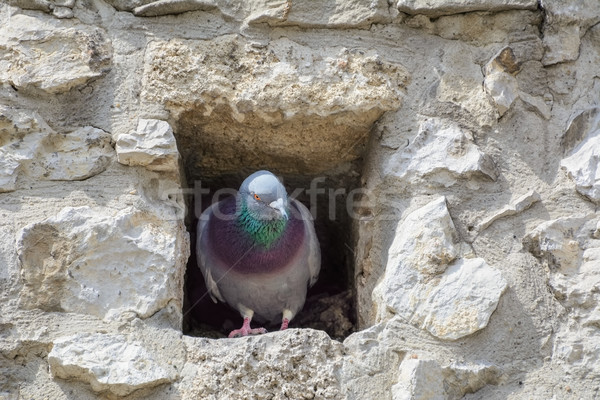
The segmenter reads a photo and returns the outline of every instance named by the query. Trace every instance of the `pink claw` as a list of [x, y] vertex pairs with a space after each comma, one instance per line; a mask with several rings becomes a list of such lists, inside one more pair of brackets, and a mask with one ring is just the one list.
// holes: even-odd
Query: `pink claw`
[[282, 331], [287, 329], [289, 324], [289, 319], [285, 318], [283, 318], [280, 330]]
[[267, 330], [264, 328], [250, 328], [250, 317], [245, 317], [242, 327], [239, 329], [231, 331], [228, 336], [230, 338], [242, 337], [244, 336], [262, 334], [267, 333]]

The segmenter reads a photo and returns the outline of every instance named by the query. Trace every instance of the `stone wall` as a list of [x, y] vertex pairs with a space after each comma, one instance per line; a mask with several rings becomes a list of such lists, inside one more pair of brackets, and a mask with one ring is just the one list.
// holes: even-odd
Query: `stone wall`
[[[268, 0], [3, 0], [0, 9], [0, 399], [449, 399], [596, 398], [600, 376], [600, 191], [600, 4], [595, 0], [435, 0], [312, 1]], [[194, 231], [194, 184], [200, 180], [234, 188], [246, 173], [265, 167], [281, 175], [289, 187], [307, 189], [316, 178], [329, 189], [313, 199], [303, 190], [299, 198], [316, 203], [317, 223], [323, 225], [324, 274], [344, 276], [352, 292], [356, 331], [341, 342], [316, 329], [301, 329], [298, 320], [288, 331], [241, 339], [211, 339], [182, 333], [186, 316], [184, 284]], [[350, 323], [325, 299], [320, 322]], [[323, 212], [331, 204], [346, 212], [333, 218]]]

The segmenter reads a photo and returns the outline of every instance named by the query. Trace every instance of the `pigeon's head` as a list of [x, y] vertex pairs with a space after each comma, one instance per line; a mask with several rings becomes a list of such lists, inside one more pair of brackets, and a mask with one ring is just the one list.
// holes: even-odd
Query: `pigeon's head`
[[252, 174], [245, 179], [240, 187], [239, 194], [242, 201], [246, 204], [248, 211], [259, 219], [268, 220], [288, 219], [288, 200], [287, 193], [284, 187], [277, 177], [268, 171], [261, 170]]

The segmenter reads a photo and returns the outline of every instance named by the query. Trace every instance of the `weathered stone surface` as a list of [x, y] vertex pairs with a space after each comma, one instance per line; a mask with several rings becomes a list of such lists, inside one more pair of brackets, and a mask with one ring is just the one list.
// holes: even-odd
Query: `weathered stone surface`
[[496, 106], [492, 98], [488, 94], [482, 84], [484, 80], [481, 66], [473, 62], [472, 57], [473, 55], [464, 48], [460, 48], [455, 52], [450, 53], [447, 57], [449, 62], [454, 67], [444, 72], [440, 78], [436, 93], [438, 101], [452, 104], [475, 120], [477, 124], [483, 127], [488, 127], [493, 125], [499, 116]]
[[421, 122], [417, 135], [411, 140], [409, 145], [392, 156], [387, 164], [386, 174], [395, 176], [406, 181], [414, 181], [418, 178], [427, 178], [428, 182], [433, 182], [446, 186], [450, 186], [456, 183], [458, 178], [468, 178], [475, 175], [484, 176], [495, 180], [498, 175], [495, 164], [491, 158], [480, 150], [474, 142], [472, 133], [447, 120], [435, 118], [431, 118]]
[[519, 63], [516, 59], [512, 48], [506, 47], [497, 54], [486, 66], [484, 70], [485, 74], [484, 86], [486, 91], [493, 99], [498, 109], [499, 116], [502, 116], [511, 106], [518, 96], [518, 83], [514, 75], [518, 73], [520, 69]]
[[22, 165], [27, 161], [33, 159], [37, 153], [40, 141], [43, 136], [52, 130], [37, 114], [5, 106], [0, 106], [0, 192], [14, 191], [17, 187], [17, 178], [22, 169]]
[[177, 172], [179, 167], [179, 154], [171, 126], [165, 121], [149, 119], [139, 119], [136, 131], [129, 134], [124, 134], [120, 135], [116, 143], [117, 160], [121, 163], [127, 165], [135, 165], [144, 166], [150, 170], [155, 171], [162, 171]]
[[0, 83], [8, 83], [18, 89], [39, 89], [48, 93], [62, 93], [86, 83], [105, 74], [110, 68], [112, 61], [112, 51], [111, 44], [104, 29], [65, 20], [61, 21], [44, 15], [31, 16], [22, 14], [17, 14], [10, 17], [0, 31]]
[[563, 146], [568, 147], [573, 146], [573, 142], [580, 142], [573, 149], [568, 157], [564, 158], [561, 162], [561, 167], [566, 170], [570, 178], [574, 181], [577, 191], [596, 203], [600, 201], [600, 170], [598, 167], [600, 156], [600, 114], [597, 108], [586, 111], [578, 115], [572, 122], [563, 139]]
[[[137, 16], [150, 17], [173, 14], [178, 14], [191, 11], [205, 10], [211, 10], [217, 7], [214, 0], [158, 0], [137, 7], [133, 9], [133, 13]], [[129, 8], [131, 7], [122, 5], [118, 8]]]
[[166, 365], [162, 366], [155, 361], [152, 355], [142, 344], [123, 335], [106, 334], [98, 333], [88, 334], [84, 333], [60, 338], [54, 341], [52, 349], [48, 356], [48, 361], [52, 375], [57, 378], [87, 382], [95, 392], [109, 392], [118, 396], [126, 396], [139, 389], [151, 387], [174, 381], [175, 375], [169, 372]]
[[23, 9], [38, 10], [46, 12], [51, 12], [58, 18], [70, 18], [74, 16], [71, 10], [75, 4], [75, 0], [8, 0], [7, 3], [11, 5], [19, 7]]
[[88, 126], [81, 128], [69, 133], [51, 133], [43, 137], [39, 145], [39, 155], [26, 164], [26, 173], [35, 178], [51, 180], [80, 180], [89, 178], [102, 172], [106, 169], [114, 157], [114, 150], [111, 144], [111, 136], [107, 133], [100, 129]]
[[502, 374], [497, 367], [487, 364], [469, 365], [453, 363], [446, 367], [442, 367], [436, 360], [423, 360], [406, 356], [399, 367], [398, 381], [392, 388], [392, 400], [441, 399], [460, 399], [468, 393], [474, 393], [486, 385], [499, 383]]
[[600, 285], [600, 274], [598, 267], [600, 260], [600, 238], [598, 227], [600, 219], [595, 215], [560, 218], [542, 223], [526, 236], [523, 240], [525, 247], [535, 256], [539, 258], [548, 269], [549, 275], [548, 284], [554, 295], [565, 308], [568, 323], [561, 326], [554, 343], [553, 357], [556, 362], [566, 366], [576, 374], [600, 377], [600, 369], [598, 365], [600, 358], [600, 302], [600, 297], [597, 289]]
[[175, 235], [176, 229], [173, 221], [164, 221], [153, 215], [127, 208], [119, 212], [111, 212], [85, 207], [67, 207], [59, 213], [40, 222], [28, 225], [19, 232], [16, 245], [20, 264], [23, 287], [20, 293], [20, 305], [27, 309], [38, 308], [49, 311], [60, 311], [90, 314], [102, 318], [110, 318], [132, 312], [143, 318], [147, 318], [172, 303], [172, 312], [176, 315], [180, 313], [182, 302], [181, 288], [183, 271], [182, 263], [186, 260], [189, 249], [184, 236]]
[[488, 227], [497, 220], [508, 216], [512, 216], [522, 212], [541, 200], [540, 195], [534, 191], [530, 191], [524, 195], [519, 197], [512, 203], [506, 206], [492, 215], [483, 220], [478, 226], [478, 231], [482, 231]]
[[[208, 175], [236, 171], [242, 168], [257, 168], [268, 163], [282, 172], [320, 173], [359, 156], [366, 143], [370, 127], [384, 112], [401, 106], [400, 94], [408, 79], [405, 68], [398, 64], [384, 62], [378, 54], [357, 52], [342, 47], [326, 54], [284, 38], [272, 42], [265, 48], [251, 49], [250, 43], [236, 35], [227, 35], [210, 42], [174, 40], [151, 42], [147, 53], [142, 98], [147, 103], [166, 105], [167, 109], [178, 116], [177, 136], [184, 159], [196, 161], [189, 169], [202, 170]], [[229, 60], [224, 65], [219, 62], [224, 59]], [[204, 157], [191, 154], [206, 153]]]
[[38, 114], [29, 110], [0, 106], [0, 131], [1, 135], [0, 144], [0, 192], [14, 191], [18, 188], [17, 180], [20, 173], [25, 174], [34, 179], [45, 180], [82, 180], [103, 172], [108, 166], [114, 157], [114, 150], [111, 145], [111, 135], [99, 129], [91, 127], [83, 127], [69, 133], [58, 133], [52, 130]]
[[442, 369], [438, 363], [433, 360], [424, 360], [405, 358], [400, 366], [398, 381], [392, 388], [392, 400], [423, 400], [427, 399], [436, 400], [446, 399], [442, 374]]
[[373, 300], [378, 310], [377, 317], [379, 321], [388, 319], [390, 315], [398, 315], [406, 321], [429, 332], [436, 337], [453, 340], [466, 336], [485, 327], [507, 285], [500, 272], [491, 267], [482, 258], [464, 258], [466, 244], [461, 244], [446, 205], [446, 197], [440, 197], [406, 216], [397, 226], [394, 241], [389, 249], [388, 260], [384, 276], [373, 292]]
[[339, 342], [333, 341], [322, 331], [289, 329], [287, 331], [233, 340], [215, 340], [185, 337], [187, 352], [187, 361], [183, 371], [185, 391], [182, 396], [187, 399], [201, 398], [206, 400], [233, 398], [286, 398], [344, 399], [338, 372], [341, 366], [342, 346]]
[[397, 6], [399, 11], [411, 14], [422, 14], [434, 17], [445, 15], [478, 11], [501, 11], [515, 9], [528, 9], [533, 10], [537, 8], [537, 1], [533, 0], [502, 0], [502, 1], [488, 0], [398, 0]]
[[[246, 1], [241, 3], [210, 0], [160, 0], [150, 2], [144, 1], [142, 5], [138, 6], [133, 9], [134, 14], [138, 16], [153, 16], [173, 14], [177, 14], [190, 11], [218, 9], [223, 15], [241, 22], [244, 27], [263, 23], [275, 26], [332, 27], [367, 27], [373, 23], [389, 22], [391, 18], [388, 9], [387, 1], [379, 0], [368, 2], [354, 0], [341, 2], [333, 0], [326, 0], [318, 2], [304, 2], [292, 3], [288, 0], [277, 0], [273, 1], [255, 0]], [[111, 1], [117, 8], [131, 10], [134, 3]]]
[[524, 247], [536, 257], [541, 259], [544, 265], [552, 270], [561, 269], [565, 271], [572, 271], [578, 268], [581, 255], [581, 249], [578, 241], [577, 234], [581, 227], [586, 221], [591, 219], [591, 216], [564, 217], [554, 220], [546, 221], [538, 226], [526, 235], [523, 239]]
[[543, 40], [546, 50], [542, 61], [544, 65], [551, 65], [563, 62], [576, 60], [579, 56], [579, 50], [582, 37], [590, 27], [594, 25], [600, 21], [600, 3], [594, 0], [587, 0], [568, 2], [562, 2], [542, 0], [539, 5], [544, 9], [546, 17], [545, 23], [543, 29]]
[[[309, 27], [313, 26], [334, 27], [344, 28], [345, 27], [368, 27], [374, 23], [390, 22], [390, 18], [387, 1], [383, 0], [376, 0], [368, 2], [357, 0], [344, 1], [342, 2], [335, 0], [326, 0], [315, 3], [307, 2], [292, 3], [286, 0], [281, 0], [283, 11], [282, 15], [272, 19], [266, 19], [266, 22], [272, 25], [295, 25]], [[255, 17], [252, 19], [258, 23], [263, 20]]]

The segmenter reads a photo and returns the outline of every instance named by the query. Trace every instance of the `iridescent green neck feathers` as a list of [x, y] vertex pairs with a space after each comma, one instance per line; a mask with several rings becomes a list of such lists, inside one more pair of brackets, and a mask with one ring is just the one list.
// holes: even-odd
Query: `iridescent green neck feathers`
[[256, 244], [269, 249], [282, 235], [287, 224], [287, 220], [283, 218], [279, 219], [269, 220], [260, 219], [259, 216], [254, 214], [247, 206], [246, 202], [242, 200], [238, 216], [238, 222], [242, 229], [249, 234]]

